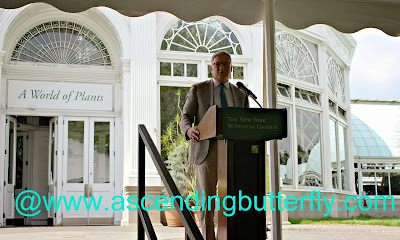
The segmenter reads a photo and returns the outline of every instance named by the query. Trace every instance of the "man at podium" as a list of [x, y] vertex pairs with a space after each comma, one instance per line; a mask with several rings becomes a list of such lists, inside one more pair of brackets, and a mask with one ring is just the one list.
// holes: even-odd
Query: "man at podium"
[[[217, 140], [203, 140], [199, 141], [201, 133], [196, 127], [210, 107], [216, 104], [219, 108], [224, 107], [249, 107], [249, 100], [245, 93], [229, 82], [232, 69], [231, 57], [229, 53], [225, 51], [218, 51], [212, 56], [210, 69], [212, 73], [213, 79], [194, 84], [187, 95], [180, 123], [180, 127], [187, 140], [191, 139], [191, 146], [189, 156], [189, 163], [196, 164], [196, 187], [199, 194], [204, 190], [204, 195], [199, 196], [199, 209], [204, 204], [206, 211], [201, 211], [200, 216], [201, 228], [203, 236], [206, 240], [215, 240], [214, 223], [214, 216], [215, 202], [211, 200], [211, 207], [208, 206], [208, 196], [216, 195], [217, 175], [218, 168], [217, 149]], [[205, 203], [201, 202], [202, 196], [205, 196]], [[209, 207], [211, 211], [207, 211]]]

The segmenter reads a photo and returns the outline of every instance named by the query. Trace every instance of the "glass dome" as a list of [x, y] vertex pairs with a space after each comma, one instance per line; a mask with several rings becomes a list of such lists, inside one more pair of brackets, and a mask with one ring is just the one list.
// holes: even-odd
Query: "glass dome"
[[364, 122], [354, 115], [352, 115], [352, 124], [353, 146], [353, 150], [354, 156], [367, 157], [391, 157], [393, 156], [389, 148], [383, 139], [373, 130]]

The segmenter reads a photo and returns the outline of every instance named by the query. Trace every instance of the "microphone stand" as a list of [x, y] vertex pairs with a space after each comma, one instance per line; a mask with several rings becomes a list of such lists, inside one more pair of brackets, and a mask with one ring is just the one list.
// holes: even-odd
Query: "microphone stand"
[[260, 108], [263, 108], [260, 104], [254, 97], [253, 95], [247, 95], [256, 102]]
[[244, 86], [242, 82], [237, 82], [236, 84], [238, 88], [242, 90], [246, 95], [254, 100], [260, 108], [263, 108], [260, 104], [256, 99], [257, 97], [248, 89]]

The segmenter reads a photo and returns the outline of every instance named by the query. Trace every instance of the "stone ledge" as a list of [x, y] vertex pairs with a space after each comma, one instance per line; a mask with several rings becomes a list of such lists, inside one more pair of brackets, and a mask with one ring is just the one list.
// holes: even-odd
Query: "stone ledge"
[[[146, 186], [145, 188], [145, 192], [161, 192], [164, 187], [165, 186]], [[127, 195], [133, 195], [130, 193], [137, 193], [138, 189], [138, 186], [125, 186], [124, 189]]]
[[[145, 195], [150, 196], [154, 199], [159, 196], [162, 195], [161, 192], [164, 188], [164, 186], [146, 186], [145, 189]], [[153, 224], [158, 223], [160, 223], [160, 213], [161, 212], [154, 208], [152, 210], [148, 211], [149, 216]], [[136, 224], [137, 222], [137, 211], [132, 211], [126, 210], [127, 218], [127, 224], [129, 225]], [[132, 196], [138, 196], [138, 186], [124, 186], [125, 194], [127, 197]], [[146, 207], [150, 207], [150, 205], [154, 205], [154, 201], [150, 201], [150, 199], [146, 199], [145, 201], [145, 205]], [[134, 204], [129, 204], [130, 208], [134, 208]]]

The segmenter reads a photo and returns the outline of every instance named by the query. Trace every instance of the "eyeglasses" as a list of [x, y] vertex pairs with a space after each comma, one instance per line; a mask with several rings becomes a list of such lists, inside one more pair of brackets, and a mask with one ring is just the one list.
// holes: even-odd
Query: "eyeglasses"
[[219, 68], [223, 66], [224, 67], [229, 67], [231, 63], [229, 62], [216, 62], [212, 64]]

